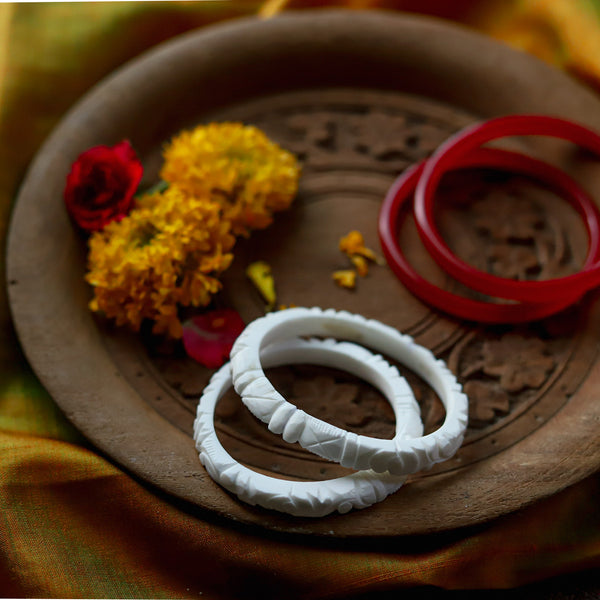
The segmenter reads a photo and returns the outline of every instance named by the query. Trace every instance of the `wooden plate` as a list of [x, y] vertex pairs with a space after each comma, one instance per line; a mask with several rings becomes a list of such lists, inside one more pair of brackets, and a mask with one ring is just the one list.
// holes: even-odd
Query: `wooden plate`
[[[353, 292], [335, 287], [330, 273], [347, 265], [336, 243], [350, 229], [361, 229], [369, 245], [377, 249], [376, 218], [381, 199], [397, 172], [426, 155], [455, 130], [479, 118], [518, 112], [558, 114], [600, 129], [600, 103], [595, 96], [558, 71], [478, 34], [435, 20], [384, 13], [323, 11], [284, 15], [267, 21], [248, 19], [193, 32], [150, 51], [101, 83], [74, 107], [39, 152], [20, 191], [11, 224], [8, 251], [8, 289], [16, 327], [29, 362], [63, 411], [91, 441], [126, 469], [168, 493], [222, 517], [279, 531], [330, 536], [387, 536], [435, 532], [483, 522], [548, 496], [594, 472], [600, 464], [598, 338], [599, 309], [591, 296], [564, 315], [523, 327], [483, 327], [455, 321], [431, 311], [408, 293], [385, 266], [374, 266]], [[302, 158], [304, 169], [295, 208], [277, 218], [275, 226], [237, 244], [235, 262], [224, 278], [224, 300], [249, 320], [263, 313], [262, 303], [242, 273], [251, 259], [267, 259], [273, 267], [281, 303], [346, 309], [380, 319], [408, 333], [448, 361], [469, 392], [471, 419], [466, 443], [454, 459], [412, 479], [397, 494], [366, 510], [314, 520], [292, 518], [243, 504], [215, 484], [200, 466], [190, 433], [198, 397], [210, 373], [187, 360], [176, 345], [124, 333], [92, 317], [86, 306], [91, 292], [83, 281], [86, 247], [70, 225], [61, 200], [66, 175], [77, 154], [92, 146], [129, 138], [144, 160], [146, 183], [155, 180], [163, 142], [183, 127], [203, 121], [237, 119], [255, 124]], [[507, 276], [544, 277], [566, 273], [580, 265], [586, 249], [580, 224], [561, 200], [531, 182], [479, 172], [454, 174], [445, 182], [440, 220], [456, 251], [479, 266]], [[349, 375], [303, 365], [273, 371], [272, 377], [286, 394], [316, 414], [355, 431], [386, 437], [393, 427], [388, 407], [377, 393]], [[235, 396], [227, 396], [219, 406], [218, 427], [225, 444], [241, 461], [276, 476], [318, 479], [336, 476], [340, 469], [272, 436], [247, 413]], [[593, 159], [564, 145], [525, 139], [517, 144], [561, 164], [597, 194], [600, 184]], [[400, 233], [404, 247], [420, 270], [442, 286], [454, 286], [426, 257], [410, 222]], [[425, 384], [412, 378], [428, 429], [435, 428], [444, 414]]]

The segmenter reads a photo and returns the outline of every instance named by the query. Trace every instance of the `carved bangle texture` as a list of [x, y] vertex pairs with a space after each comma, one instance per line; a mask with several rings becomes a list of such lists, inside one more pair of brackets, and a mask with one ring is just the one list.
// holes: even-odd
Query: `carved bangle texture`
[[[400, 488], [407, 476], [364, 470], [330, 480], [309, 482], [284, 480], [259, 473], [239, 463], [224, 448], [217, 437], [214, 421], [215, 408], [218, 401], [232, 384], [231, 365], [228, 363], [213, 375], [200, 400], [194, 425], [194, 437], [201, 461], [212, 478], [244, 502], [297, 516], [320, 517], [335, 511], [345, 513], [353, 509], [362, 509], [382, 500]], [[360, 375], [382, 391], [396, 413], [396, 428], [403, 431], [403, 435], [421, 435], [423, 426], [420, 419], [418, 406], [406, 381], [393, 366], [364, 348], [348, 342], [337, 342], [332, 339], [322, 340], [294, 338], [274, 343], [261, 350], [261, 361], [267, 367], [303, 362], [338, 368]]]
[[[253, 415], [268, 424], [270, 430], [281, 435], [287, 442], [297, 442], [306, 449], [320, 456], [357, 470], [371, 469], [379, 473], [386, 471], [396, 475], [409, 474], [428, 468], [453, 456], [462, 443], [468, 419], [468, 401], [455, 377], [442, 360], [437, 359], [429, 350], [414, 343], [411, 337], [401, 334], [395, 329], [376, 320], [343, 311], [316, 308], [293, 308], [271, 313], [250, 323], [235, 342], [230, 355], [234, 388]], [[372, 438], [346, 431], [309, 415], [286, 400], [273, 386], [264, 373], [260, 356], [261, 349], [276, 341], [303, 336], [322, 336], [348, 340], [374, 349], [406, 366], [426, 381], [439, 396], [446, 410], [446, 417], [441, 427], [426, 436], [412, 437], [412, 430], [399, 428], [392, 440]], [[410, 410], [410, 403], [407, 399], [406, 410]]]

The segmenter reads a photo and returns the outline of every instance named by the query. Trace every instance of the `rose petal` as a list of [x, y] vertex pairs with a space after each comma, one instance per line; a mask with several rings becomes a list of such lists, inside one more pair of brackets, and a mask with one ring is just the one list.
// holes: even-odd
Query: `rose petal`
[[190, 357], [209, 368], [218, 368], [228, 359], [230, 351], [236, 339], [246, 326], [240, 316], [234, 309], [217, 309], [194, 317], [183, 323], [183, 333], [182, 337], [185, 350]]

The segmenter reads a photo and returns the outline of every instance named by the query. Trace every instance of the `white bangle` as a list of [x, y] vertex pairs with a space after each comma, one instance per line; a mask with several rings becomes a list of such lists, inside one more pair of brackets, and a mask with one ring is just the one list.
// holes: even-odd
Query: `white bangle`
[[[412, 473], [428, 468], [453, 456], [462, 443], [468, 419], [468, 401], [456, 379], [442, 360], [438, 360], [429, 350], [414, 343], [411, 337], [400, 334], [397, 330], [378, 321], [343, 311], [325, 310], [318, 308], [291, 308], [268, 314], [250, 323], [235, 342], [230, 355], [234, 387], [244, 403], [257, 418], [268, 424], [270, 430], [320, 456], [357, 470], [370, 469], [380, 473], [386, 471], [399, 475]], [[372, 348], [405, 365], [430, 384], [443, 403], [446, 411], [445, 421], [439, 429], [423, 437], [407, 438], [400, 429], [392, 440], [377, 439], [348, 432], [305, 413], [287, 401], [279, 394], [265, 375], [261, 365], [260, 353], [262, 348], [281, 339], [310, 335], [332, 337], [349, 340]]]
[[[194, 425], [194, 437], [201, 461], [212, 478], [245, 502], [297, 516], [320, 517], [335, 511], [345, 513], [353, 508], [361, 509], [380, 501], [400, 488], [406, 477], [388, 473], [378, 474], [371, 470], [356, 472], [346, 476], [324, 481], [290, 481], [261, 474], [239, 463], [224, 449], [217, 436], [214, 423], [214, 413], [217, 402], [232, 384], [230, 362], [213, 375], [200, 400]], [[421, 435], [423, 426], [420, 420], [418, 406], [405, 379], [380, 356], [374, 355], [364, 348], [348, 342], [338, 343], [334, 340], [302, 340], [297, 338], [271, 344], [261, 352], [261, 359], [266, 367], [303, 362], [328, 366], [366, 375], [366, 379], [382, 391], [398, 415], [403, 415], [409, 424], [405, 425], [397, 418], [396, 428], [404, 430], [405, 435]]]

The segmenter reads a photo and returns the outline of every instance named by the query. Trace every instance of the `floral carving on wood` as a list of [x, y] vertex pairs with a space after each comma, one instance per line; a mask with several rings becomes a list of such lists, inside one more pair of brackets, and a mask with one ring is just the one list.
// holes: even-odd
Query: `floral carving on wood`
[[445, 189], [441, 209], [449, 209], [444, 218], [444, 235], [458, 256], [475, 267], [500, 277], [522, 280], [542, 279], [564, 276], [579, 269], [583, 261], [586, 236], [568, 236], [567, 231], [573, 224], [563, 202], [551, 192], [524, 177], [510, 177], [497, 174], [493, 177], [480, 172], [453, 175], [453, 180]]
[[533, 398], [543, 387], [554, 374], [562, 360], [562, 346], [559, 339], [544, 340], [537, 337], [530, 331], [510, 331], [494, 336], [489, 333], [484, 337], [479, 337], [472, 334], [468, 336], [452, 350], [449, 363], [457, 371], [469, 400], [470, 427], [477, 429], [493, 424], [510, 413], [519, 405]]
[[359, 389], [357, 385], [350, 383], [337, 383], [333, 377], [321, 375], [311, 379], [301, 379], [293, 382], [292, 399], [301, 405], [312, 398], [319, 398], [317, 409], [324, 420], [330, 422], [334, 421], [341, 422], [347, 427], [364, 425], [372, 419], [371, 415], [358, 404]]
[[428, 156], [450, 135], [455, 131], [456, 127], [419, 115], [375, 108], [359, 107], [351, 113], [333, 108], [329, 110], [323, 109], [297, 114], [270, 115], [267, 121], [256, 120], [259, 126], [279, 140], [282, 146], [296, 154], [303, 162], [305, 169], [323, 169], [356, 167], [393, 172], [397, 172]]
[[463, 388], [469, 399], [470, 417], [471, 422], [493, 422], [499, 416], [504, 416], [510, 412], [510, 401], [508, 393], [494, 382], [478, 380], [467, 381]]
[[518, 392], [527, 388], [538, 389], [555, 366], [555, 359], [548, 354], [547, 346], [540, 338], [526, 337], [513, 333], [509, 333], [498, 339], [484, 341], [482, 345], [482, 361], [470, 368], [480, 368], [485, 374], [498, 379], [501, 388], [509, 392]]
[[395, 420], [392, 408], [382, 397], [379, 392], [361, 380], [341, 371], [312, 365], [294, 365], [269, 370], [269, 377], [278, 390], [290, 401], [317, 417], [341, 428], [363, 434], [390, 438], [393, 436]]

